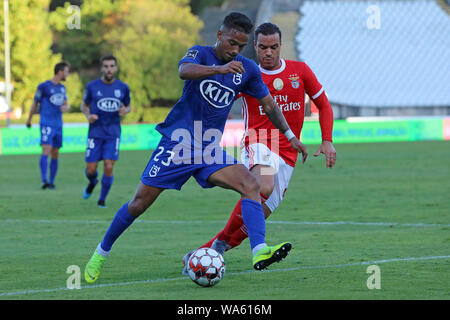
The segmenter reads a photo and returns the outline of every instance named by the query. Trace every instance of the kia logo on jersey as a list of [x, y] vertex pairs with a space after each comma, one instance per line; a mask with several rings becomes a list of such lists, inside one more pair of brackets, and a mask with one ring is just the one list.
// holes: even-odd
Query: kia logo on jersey
[[120, 100], [113, 98], [103, 98], [97, 102], [97, 107], [101, 110], [107, 112], [114, 112], [119, 110], [121, 105], [121, 104]]
[[203, 80], [200, 84], [200, 91], [204, 99], [208, 101], [211, 105], [217, 108], [223, 108], [228, 106], [234, 101], [235, 91], [223, 85], [216, 81], [212, 80]]
[[60, 106], [63, 104], [64, 100], [64, 94], [60, 93], [56, 93], [56, 94], [51, 95], [49, 99], [51, 103], [55, 105]]

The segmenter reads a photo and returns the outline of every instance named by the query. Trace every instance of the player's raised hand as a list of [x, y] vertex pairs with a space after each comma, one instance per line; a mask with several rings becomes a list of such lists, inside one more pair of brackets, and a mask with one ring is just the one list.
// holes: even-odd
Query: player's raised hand
[[98, 121], [98, 115], [96, 114], [90, 114], [88, 118], [89, 123], [91, 123], [91, 124], [95, 122], [97, 119]]
[[316, 153], [313, 155], [316, 157], [320, 155], [322, 153], [325, 155], [326, 159], [326, 167], [329, 168], [333, 168], [336, 162], [336, 151], [333, 145], [330, 141], [323, 141]]
[[296, 137], [293, 137], [289, 142], [291, 143], [291, 147], [297, 151], [302, 154], [302, 163], [305, 163], [306, 160], [308, 155], [306, 145], [305, 145], [299, 141]]
[[233, 60], [228, 63], [224, 65], [218, 66], [218, 70], [220, 74], [226, 74], [233, 73], [235, 74], [240, 73], [244, 73], [245, 71], [242, 62]]

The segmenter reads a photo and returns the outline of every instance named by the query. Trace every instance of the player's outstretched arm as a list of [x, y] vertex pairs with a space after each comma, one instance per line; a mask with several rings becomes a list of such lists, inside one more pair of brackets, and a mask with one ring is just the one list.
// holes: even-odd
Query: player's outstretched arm
[[277, 104], [274, 100], [270, 94], [258, 100], [259, 101], [265, 113], [269, 119], [277, 129], [281, 131], [287, 138], [291, 144], [292, 148], [302, 154], [302, 160], [303, 164], [306, 161], [308, 153], [305, 145], [298, 140], [292, 132], [285, 118]]
[[316, 157], [322, 153], [325, 155], [326, 163], [326, 168], [333, 168], [336, 162], [336, 151], [332, 143], [333, 116], [333, 111], [330, 103], [324, 91], [322, 93], [315, 97], [313, 100], [319, 111], [319, 121], [321, 129], [322, 135], [322, 143], [314, 155]]
[[224, 65], [216, 66], [203, 65], [194, 63], [187, 62], [180, 65], [179, 70], [179, 77], [183, 80], [196, 80], [208, 77], [214, 75], [218, 74], [239, 73], [243, 73], [246, 71], [243, 67], [242, 62], [238, 61], [232, 61]]
[[31, 128], [31, 124], [32, 118], [34, 114], [36, 111], [38, 104], [38, 102], [37, 101], [33, 101], [28, 118], [26, 124], [27, 128]]

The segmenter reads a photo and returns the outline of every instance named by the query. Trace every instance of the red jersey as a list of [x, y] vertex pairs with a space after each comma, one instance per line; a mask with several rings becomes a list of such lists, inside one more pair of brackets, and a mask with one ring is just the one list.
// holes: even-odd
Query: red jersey
[[[311, 99], [316, 99], [324, 92], [323, 88], [310, 68], [303, 62], [281, 59], [281, 65], [279, 69], [275, 70], [266, 70], [260, 67], [263, 80], [268, 87], [271, 95], [277, 103], [292, 131], [299, 140], [304, 120], [305, 106], [305, 93], [309, 95]], [[245, 127], [244, 143], [246, 147], [251, 143], [252, 144], [257, 142], [265, 144], [271, 151], [280, 155], [289, 165], [294, 166], [299, 152], [293, 150], [290, 143], [285, 136], [276, 129], [264, 112], [264, 111], [258, 100], [250, 96], [243, 94], [243, 115]], [[324, 140], [331, 140], [331, 136]]]

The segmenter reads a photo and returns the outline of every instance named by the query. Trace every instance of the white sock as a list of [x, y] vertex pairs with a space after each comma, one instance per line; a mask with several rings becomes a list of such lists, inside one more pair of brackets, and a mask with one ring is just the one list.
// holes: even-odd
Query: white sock
[[97, 253], [101, 255], [106, 258], [109, 255], [110, 251], [106, 251], [101, 248], [101, 244], [98, 244], [97, 249]]
[[252, 249], [252, 254], [255, 255], [258, 251], [267, 246], [267, 244], [266, 243], [262, 243], [257, 245]]

